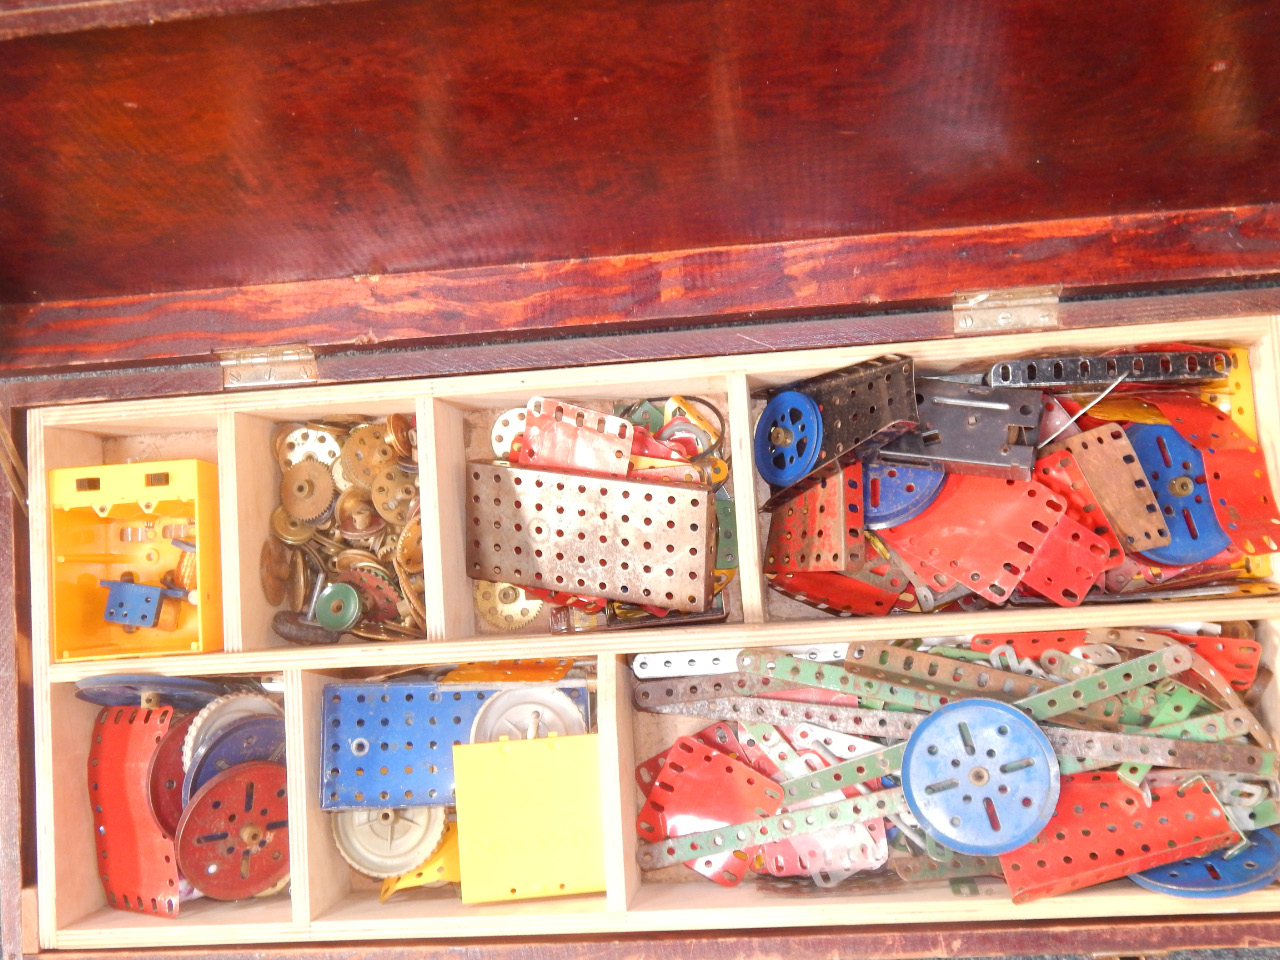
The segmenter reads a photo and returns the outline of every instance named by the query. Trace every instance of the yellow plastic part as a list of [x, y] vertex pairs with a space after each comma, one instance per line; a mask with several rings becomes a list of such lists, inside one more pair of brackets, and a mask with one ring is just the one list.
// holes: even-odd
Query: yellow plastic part
[[[222, 650], [221, 565], [217, 465], [195, 459], [55, 469], [49, 472], [51, 549], [50, 562], [53, 661], [74, 661], [206, 652]], [[169, 541], [176, 539], [196, 543], [197, 603], [166, 597], [157, 626], [129, 631], [104, 619], [107, 591], [99, 580], [121, 580], [129, 572], [137, 583], [160, 586], [164, 575], [176, 568], [181, 551]]]
[[715, 456], [708, 458], [702, 458], [701, 463], [709, 468], [711, 482], [716, 485], [728, 478], [729, 470], [727, 462], [720, 458]]
[[602, 892], [605, 886], [598, 734], [454, 745], [454, 765], [462, 902], [479, 903]]
[[461, 872], [459, 866], [459, 844], [456, 824], [448, 823], [439, 849], [418, 868], [400, 876], [384, 879], [378, 900], [383, 903], [399, 890], [425, 886], [434, 886], [449, 882], [456, 883], [461, 881]]
[[696, 409], [694, 405], [681, 396], [673, 395], [667, 401], [664, 408], [664, 424], [669, 422], [677, 416], [682, 416], [708, 433], [713, 444], [720, 439], [720, 429]]
[[632, 471], [640, 470], [661, 469], [671, 471], [671, 478], [679, 482], [706, 483], [707, 471], [700, 465], [686, 462], [661, 459], [637, 455], [633, 455], [629, 457]]
[[721, 593], [735, 577], [737, 572], [737, 568], [721, 569], [713, 569], [714, 580], [713, 589], [713, 595]]
[[541, 658], [524, 660], [506, 660], [487, 662], [468, 662], [459, 665], [443, 676], [441, 683], [500, 682], [514, 681], [525, 682], [547, 682], [562, 680], [573, 665], [573, 660], [566, 658]]

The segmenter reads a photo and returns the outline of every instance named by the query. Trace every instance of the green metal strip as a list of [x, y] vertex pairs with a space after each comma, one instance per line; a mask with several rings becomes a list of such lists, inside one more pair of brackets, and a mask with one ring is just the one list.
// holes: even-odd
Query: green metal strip
[[739, 656], [738, 664], [740, 672], [784, 680], [788, 682], [881, 701], [885, 704], [896, 704], [917, 710], [932, 711], [944, 705], [951, 697], [854, 674], [835, 665], [806, 661], [765, 649], [745, 649]]
[[1166, 648], [1101, 671], [1095, 674], [1016, 701], [1014, 705], [1027, 712], [1037, 720], [1053, 719], [1090, 704], [1108, 699], [1126, 691], [1132, 690], [1186, 669], [1190, 666], [1190, 658], [1185, 648]]
[[890, 864], [901, 879], [911, 883], [987, 876], [1002, 877], [1003, 872], [999, 858], [975, 856], [952, 853], [950, 857], [938, 861], [928, 856], [920, 857], [903, 857], [891, 859]]
[[782, 783], [781, 785], [787, 805], [821, 796], [828, 793], [897, 773], [901, 770], [902, 760], [906, 745], [903, 743], [857, 757]]

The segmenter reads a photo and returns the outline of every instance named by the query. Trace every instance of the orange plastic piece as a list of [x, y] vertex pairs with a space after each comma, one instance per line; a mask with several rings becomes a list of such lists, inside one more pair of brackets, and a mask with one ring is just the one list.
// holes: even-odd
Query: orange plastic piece
[[[217, 651], [222, 648], [221, 571], [217, 465], [196, 459], [56, 469], [49, 472], [51, 555], [52, 658], [55, 662]], [[134, 578], [135, 582], [159, 587], [165, 574], [176, 569], [181, 551], [171, 540], [196, 543], [197, 603], [167, 597], [157, 626], [129, 629], [104, 620], [107, 591], [98, 581]]]
[[420, 866], [416, 869], [400, 876], [384, 879], [378, 900], [383, 903], [399, 890], [423, 886], [434, 886], [451, 882], [456, 883], [461, 881], [458, 834], [456, 824], [451, 823], [446, 825], [445, 833], [438, 850]]
[[469, 662], [461, 664], [443, 676], [441, 683], [502, 682], [549, 682], [563, 679], [573, 665], [574, 660], [565, 658], [522, 659], [487, 662]]

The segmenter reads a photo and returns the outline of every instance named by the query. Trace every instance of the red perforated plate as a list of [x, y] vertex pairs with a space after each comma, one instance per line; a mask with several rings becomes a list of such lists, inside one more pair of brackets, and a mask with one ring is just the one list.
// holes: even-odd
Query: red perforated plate
[[771, 515], [764, 565], [765, 573], [829, 572], [858, 570], [864, 563], [862, 463], [855, 461], [844, 467], [841, 474], [821, 480], [776, 507]]
[[984, 634], [976, 635], [970, 640], [970, 650], [988, 653], [1000, 646], [1010, 645], [1018, 657], [1037, 659], [1048, 650], [1068, 652], [1088, 642], [1086, 630], [1081, 629], [1047, 633], [1033, 632], [1019, 633]]
[[1145, 805], [1142, 794], [1110, 773], [1063, 776], [1057, 807], [1047, 826], [1033, 842], [999, 857], [1015, 903], [1024, 903], [1084, 888], [1227, 846], [1241, 838], [1203, 778], [1197, 778], [1178, 788], [1152, 787], [1150, 808]]
[[231, 767], [209, 780], [191, 799], [182, 815], [177, 834], [178, 863], [186, 879], [199, 891], [216, 900], [235, 900], [253, 897], [278, 885], [289, 874], [288, 810], [285, 767], [273, 762], [253, 761]]
[[1033, 477], [1051, 489], [1066, 505], [1066, 515], [1091, 531], [1105, 542], [1108, 552], [1105, 569], [1110, 569], [1122, 562], [1124, 555], [1120, 542], [1071, 450], [1064, 449], [1043, 457], [1036, 462]]
[[952, 474], [929, 509], [904, 524], [879, 531], [879, 535], [920, 572], [929, 575], [937, 573], [956, 580], [995, 603], [1006, 601], [1065, 509], [1065, 503], [1043, 484], [958, 474]]
[[839, 616], [883, 616], [892, 611], [900, 596], [910, 585], [906, 575], [897, 572], [887, 573], [892, 567], [887, 560], [852, 574], [830, 572], [781, 575], [768, 581], [772, 588], [798, 601]]
[[[645, 840], [653, 842], [774, 815], [781, 809], [782, 791], [777, 785], [752, 768], [688, 737], [677, 739], [636, 821], [637, 834]], [[753, 847], [746, 850], [717, 852], [685, 862], [691, 869], [725, 886], [734, 886], [740, 883], [759, 848]]]
[[155, 914], [162, 917], [177, 917], [179, 908], [178, 871], [173, 842], [152, 816], [149, 798], [149, 769], [152, 756], [169, 728], [173, 708], [106, 707], [97, 715], [89, 757], [88, 781], [99, 872], [108, 903], [118, 909]]
[[184, 776], [182, 761], [183, 746], [187, 730], [197, 714], [191, 713], [169, 724], [167, 732], [156, 747], [149, 762], [147, 778], [151, 811], [160, 827], [171, 837], [175, 835], [182, 811], [182, 788]]
[[1159, 408], [1175, 429], [1201, 452], [1205, 462], [1206, 478], [1216, 517], [1235, 546], [1250, 555], [1280, 550], [1280, 515], [1277, 510], [1265, 457], [1260, 448], [1232, 418], [1211, 404], [1185, 393], [1151, 393], [1143, 398]]
[[620, 418], [551, 398], [533, 397], [528, 400], [523, 445], [518, 454], [518, 463], [542, 468], [563, 469], [598, 475], [625, 476], [629, 470], [633, 441], [633, 429], [630, 423]]
[[1045, 539], [1023, 576], [1024, 585], [1061, 606], [1079, 606], [1106, 568], [1109, 561], [1109, 548], [1107, 542], [1070, 516], [1062, 516]]
[[[717, 750], [735, 759], [743, 759], [742, 747], [738, 740], [735, 725], [722, 721], [711, 725], [692, 735], [692, 739], [703, 745]], [[638, 786], [646, 793], [651, 790], [673, 749], [671, 748], [637, 765], [635, 775]]]
[[1200, 636], [1181, 634], [1168, 631], [1153, 631], [1171, 637], [1199, 654], [1237, 691], [1248, 691], [1256, 679], [1261, 655], [1261, 645], [1254, 639], [1220, 636]]

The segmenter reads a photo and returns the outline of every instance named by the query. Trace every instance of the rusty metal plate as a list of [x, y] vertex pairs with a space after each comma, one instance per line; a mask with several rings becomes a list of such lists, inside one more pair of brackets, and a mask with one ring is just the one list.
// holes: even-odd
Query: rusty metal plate
[[766, 581], [771, 588], [794, 600], [836, 616], [884, 616], [893, 610], [903, 592], [909, 588], [910, 584], [905, 574], [896, 573], [886, 577], [865, 569], [852, 574], [835, 572], [801, 573], [778, 576]]
[[1213, 405], [1191, 395], [1175, 394], [1152, 394], [1145, 399], [1157, 406], [1170, 422], [1204, 457], [1207, 482], [1215, 515], [1234, 545], [1250, 555], [1280, 550], [1280, 519], [1264, 454], [1258, 445], [1236, 421]]
[[879, 453], [881, 460], [923, 467], [944, 467], [955, 472], [1027, 481], [1031, 476], [1041, 416], [1041, 395], [1039, 390], [1013, 387], [992, 387], [932, 378], [921, 378], [916, 381], [920, 428], [885, 445]]
[[1119, 539], [1073, 454], [1066, 449], [1042, 457], [1036, 462], [1034, 478], [1052, 490], [1067, 505], [1066, 514], [1106, 542], [1108, 550], [1107, 565], [1104, 569], [1112, 569], [1124, 561], [1124, 551]]
[[887, 355], [787, 385], [784, 389], [803, 392], [818, 404], [822, 421], [821, 449], [814, 469], [805, 477], [789, 486], [774, 490], [762, 508], [770, 511], [813, 483], [838, 475], [843, 467], [872, 439], [888, 439], [918, 423], [914, 367], [910, 357]]
[[999, 361], [991, 367], [988, 379], [992, 385], [1054, 387], [1075, 387], [1106, 386], [1121, 377], [1128, 383], [1196, 383], [1227, 378], [1233, 365], [1231, 353], [1221, 350], [1200, 351], [1170, 350], [1119, 354], [1104, 356], [1052, 356]]
[[1220, 803], [1201, 777], [1179, 788], [1153, 787], [1149, 808], [1138, 791], [1117, 779], [1114, 774], [1063, 775], [1056, 813], [1035, 841], [1000, 858], [1015, 903], [1019, 904], [1092, 886], [1133, 873], [1224, 847], [1240, 839]]
[[918, 571], [929, 576], [942, 575], [938, 588], [946, 591], [955, 580], [995, 603], [1005, 602], [1065, 509], [1065, 504], [1046, 487], [1034, 481], [1022, 482], [954, 473], [929, 509], [906, 523], [879, 531], [879, 536]]
[[255, 761], [232, 767], [211, 779], [192, 797], [183, 814], [177, 834], [177, 860], [184, 876], [198, 890], [214, 900], [248, 899], [276, 887], [289, 873], [288, 812], [285, 766], [273, 762]]
[[473, 461], [468, 465], [467, 566], [471, 577], [683, 611], [704, 612], [713, 596], [717, 517], [714, 497], [708, 487], [669, 483], [654, 484], [614, 478], [586, 477], [505, 464]]
[[859, 569], [865, 561], [865, 538], [863, 534], [863, 515], [862, 463], [855, 461], [844, 467], [840, 475], [823, 479], [773, 510], [770, 521], [769, 533], [763, 567], [765, 573], [781, 574], [803, 572], [847, 572]]
[[151, 757], [169, 729], [173, 708], [106, 707], [99, 713], [94, 727], [87, 771], [90, 801], [93, 807], [94, 835], [99, 873], [109, 905], [118, 909], [170, 918], [179, 915], [178, 868], [174, 854], [174, 841], [153, 818], [149, 796]]
[[568, 469], [600, 475], [625, 476], [629, 470], [633, 441], [633, 425], [624, 419], [557, 400], [533, 396], [527, 403], [523, 445], [519, 453], [519, 462], [544, 469]]
[[1061, 606], [1079, 606], [1108, 565], [1110, 549], [1106, 541], [1069, 516], [1063, 516], [1050, 532], [1023, 575], [1023, 584], [1042, 596]]
[[[786, 690], [804, 689], [805, 685], [784, 679], [741, 672], [664, 678], [637, 682], [632, 689], [632, 702], [639, 709], [650, 709], [671, 703], [714, 699], [729, 696], [773, 695]], [[738, 658], [735, 650], [734, 661]]]
[[1172, 539], [1164, 523], [1162, 514], [1131, 444], [1123, 429], [1115, 424], [1105, 424], [1075, 436], [1061, 438], [1046, 448], [1045, 457], [1064, 450], [1073, 456], [1104, 513], [1126, 550], [1133, 551], [1168, 545]]

